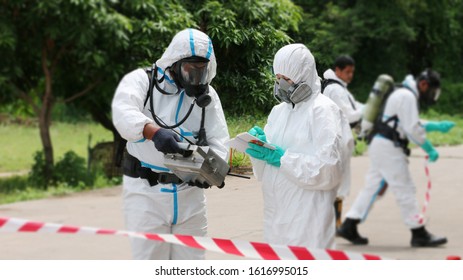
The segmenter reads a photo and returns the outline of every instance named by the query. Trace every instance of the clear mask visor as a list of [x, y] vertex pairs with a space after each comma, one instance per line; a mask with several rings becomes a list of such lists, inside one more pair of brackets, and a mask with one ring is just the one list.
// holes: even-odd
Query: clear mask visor
[[441, 94], [441, 89], [439, 88], [434, 88], [436, 89], [431, 89], [431, 95], [434, 102], [438, 102], [437, 101], [439, 98]]
[[185, 62], [181, 62], [180, 69], [180, 76], [181, 74], [183, 80], [186, 84], [195, 86], [196, 85], [203, 85], [207, 84], [208, 76], [208, 62], [191, 62], [183, 61]]

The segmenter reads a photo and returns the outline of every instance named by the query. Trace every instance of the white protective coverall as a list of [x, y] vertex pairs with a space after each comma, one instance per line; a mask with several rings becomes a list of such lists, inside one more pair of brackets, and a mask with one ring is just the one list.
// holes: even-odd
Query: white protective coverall
[[[365, 220], [371, 207], [383, 185], [383, 179], [387, 182], [389, 187], [395, 196], [400, 208], [402, 217], [406, 225], [411, 229], [417, 228], [421, 226], [418, 219], [419, 211], [416, 195], [416, 188], [413, 182], [408, 167], [408, 159], [401, 147], [396, 147], [392, 141], [382, 136], [377, 134], [373, 139], [369, 147], [368, 152], [370, 159], [370, 167], [365, 178], [365, 186], [358, 195], [354, 203], [346, 215], [347, 218]], [[412, 76], [408, 75], [402, 84], [407, 88], [400, 88], [395, 90], [389, 97], [386, 102], [384, 113], [382, 117], [384, 121], [396, 114], [399, 120], [397, 129], [402, 139], [407, 138], [420, 146], [426, 141], [426, 133], [420, 122], [418, 107], [418, 92], [416, 83]], [[388, 123], [392, 127], [394, 123]]]
[[[123, 197], [126, 226], [128, 230], [140, 232], [177, 234], [201, 236], [205, 236], [207, 232], [207, 226], [204, 190], [186, 183], [178, 184], [158, 184], [151, 187], [146, 179], [123, 176]], [[192, 98], [186, 95], [184, 91], [175, 95], [169, 95], [161, 94], [154, 86], [152, 99], [144, 107], [144, 103], [149, 87], [149, 79], [144, 69], [138, 69], [126, 75], [121, 81], [116, 91], [112, 104], [113, 123], [123, 138], [128, 140], [127, 147], [128, 153], [140, 160], [143, 166], [151, 168], [154, 172], [170, 172], [164, 165], [164, 155], [156, 149], [152, 140], [144, 139], [143, 132], [144, 126], [149, 123], [154, 124], [150, 111], [149, 103], [153, 102], [155, 114], [169, 125], [174, 125], [184, 117], [190, 106]], [[208, 67], [208, 82], [212, 80], [216, 72], [216, 61], [211, 40], [206, 34], [194, 29], [185, 29], [176, 35], [160, 59], [155, 62], [159, 68], [157, 75], [159, 80], [165, 73], [165, 78], [160, 87], [175, 93], [177, 89], [169, 71], [164, 71], [175, 62], [181, 59], [195, 55], [210, 59]], [[209, 85], [209, 91], [212, 101], [206, 108], [205, 125], [208, 143], [216, 153], [226, 160], [228, 151], [224, 144], [229, 138], [227, 127], [220, 100], [214, 88]], [[204, 251], [186, 248], [181, 246], [141, 239], [131, 239], [134, 259], [204, 259]], [[196, 141], [192, 136], [199, 131], [202, 109], [195, 105], [190, 117], [176, 130], [192, 141]]]
[[[361, 120], [363, 108], [364, 105], [356, 101], [352, 95], [347, 88], [347, 84], [342, 79], [338, 78], [334, 71], [331, 69], [327, 69], [323, 75], [324, 79], [330, 79], [335, 80], [341, 83], [342, 85], [336, 83], [332, 83], [327, 86], [324, 90], [323, 95], [328, 97], [335, 102], [345, 115], [351, 125]], [[350, 190], [351, 174], [350, 169], [350, 159], [346, 163], [346, 175], [338, 191], [337, 197], [342, 199], [346, 198], [349, 194]]]
[[281, 103], [272, 109], [264, 129], [268, 142], [279, 146], [286, 151], [281, 158], [281, 166], [278, 168], [263, 161], [252, 158], [254, 174], [262, 184], [264, 203], [264, 236], [266, 241], [272, 244], [303, 246], [314, 248], [334, 248], [335, 222], [333, 204], [344, 172], [343, 167], [353, 147], [353, 141], [349, 125], [339, 108], [328, 98], [320, 94], [320, 82], [317, 72], [314, 58], [308, 49], [302, 44], [293, 44], [284, 47], [277, 52], [274, 61], [274, 73], [284, 75], [296, 83], [305, 82], [311, 87], [312, 93], [309, 98], [297, 104]]
[[343, 86], [337, 83], [333, 83], [327, 86], [324, 90], [323, 94], [333, 100], [343, 112], [346, 116], [350, 124], [357, 122], [361, 119], [364, 105], [356, 101], [352, 94], [351, 94], [347, 88], [347, 83], [346, 83], [338, 77], [332, 69], [327, 69], [323, 75], [324, 79], [332, 79], [340, 82]]

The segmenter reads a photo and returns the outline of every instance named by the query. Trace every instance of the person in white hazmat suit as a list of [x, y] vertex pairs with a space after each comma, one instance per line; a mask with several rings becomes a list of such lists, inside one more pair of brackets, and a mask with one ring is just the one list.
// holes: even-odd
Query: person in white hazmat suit
[[[147, 95], [149, 91], [150, 79], [145, 69], [138, 69], [125, 75], [118, 85], [112, 103], [113, 123], [123, 138], [127, 140], [127, 151], [129, 155], [124, 157], [123, 196], [123, 205], [127, 230], [139, 232], [206, 236], [207, 230], [205, 188], [210, 187], [196, 182], [183, 182], [164, 166], [164, 153], [182, 153], [178, 143], [187, 138], [196, 143], [204, 109], [204, 123], [207, 139], [202, 139], [221, 157], [226, 160], [228, 151], [224, 144], [229, 138], [228, 130], [220, 100], [214, 88], [209, 85], [216, 73], [216, 61], [211, 40], [207, 35], [197, 29], [186, 29], [176, 34], [160, 59], [152, 67], [152, 95]], [[166, 243], [135, 238], [131, 240], [133, 259], [204, 259], [204, 251]], [[176, 126], [177, 134], [166, 126]]]
[[[325, 86], [322, 90], [323, 94], [333, 100], [343, 112], [348, 120], [351, 128], [358, 126], [362, 117], [363, 105], [359, 101], [358, 103], [347, 88], [348, 84], [352, 81], [355, 70], [355, 62], [353, 58], [347, 55], [340, 55], [335, 61], [332, 69], [326, 70], [323, 75]], [[336, 228], [338, 229], [341, 224], [342, 208], [343, 200], [349, 195], [351, 182], [350, 159], [345, 164], [346, 174], [340, 188], [339, 188], [336, 200], [334, 205], [336, 218]]]
[[273, 244], [304, 246], [314, 248], [334, 248], [335, 224], [333, 204], [342, 179], [345, 163], [353, 147], [353, 140], [348, 122], [336, 104], [320, 93], [320, 80], [317, 74], [315, 59], [307, 47], [302, 44], [291, 44], [279, 49], [274, 58], [273, 67], [276, 78], [273, 95], [282, 103], [273, 107], [264, 129], [255, 126], [248, 132], [274, 146], [273, 150], [251, 143], [246, 151], [251, 157], [254, 175], [261, 181], [264, 201], [264, 235], [266, 242]]
[[400, 208], [401, 215], [403, 220], [412, 233], [411, 246], [416, 247], [429, 247], [441, 245], [447, 242], [446, 237], [437, 237], [428, 232], [425, 227], [420, 221], [420, 214], [416, 197], [416, 189], [409, 170], [407, 156], [410, 152], [407, 147], [408, 139], [424, 150], [429, 155], [429, 161], [433, 162], [438, 159], [438, 153], [426, 137], [426, 132], [433, 131], [448, 132], [455, 124], [449, 121], [421, 123], [419, 117], [419, 103], [425, 105], [431, 105], [435, 103], [440, 93], [440, 75], [436, 72], [429, 69], [422, 72], [416, 80], [409, 74], [405, 79], [401, 87], [393, 91], [386, 101], [381, 123], [375, 125], [375, 132], [369, 146], [368, 153], [370, 160], [370, 167], [365, 178], [365, 186], [358, 195], [350, 209], [346, 214], [346, 218], [338, 232], [339, 235], [356, 245], [368, 244], [368, 239], [358, 233], [357, 225], [366, 218], [370, 208], [386, 182], [393, 193]]

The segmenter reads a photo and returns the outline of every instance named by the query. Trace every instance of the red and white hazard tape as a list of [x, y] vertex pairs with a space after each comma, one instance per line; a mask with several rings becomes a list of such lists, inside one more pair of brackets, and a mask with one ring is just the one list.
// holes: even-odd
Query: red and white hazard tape
[[425, 200], [424, 200], [422, 209], [421, 213], [417, 217], [420, 224], [424, 224], [425, 214], [427, 210], [430, 200], [430, 194], [432, 185], [431, 182], [431, 178], [429, 170], [428, 163], [429, 156], [426, 156], [424, 165], [426, 177], [427, 177], [427, 184], [425, 196]]
[[347, 252], [337, 250], [321, 249], [311, 249], [304, 247], [273, 245], [264, 243], [214, 238], [171, 234], [140, 233], [128, 231], [105, 229], [89, 227], [81, 227], [59, 224], [38, 222], [15, 218], [4, 217], [0, 217], [0, 232], [24, 232], [47, 233], [82, 234], [115, 235], [146, 239], [180, 245], [193, 248], [256, 259], [273, 260], [380, 260], [384, 258], [375, 255]]

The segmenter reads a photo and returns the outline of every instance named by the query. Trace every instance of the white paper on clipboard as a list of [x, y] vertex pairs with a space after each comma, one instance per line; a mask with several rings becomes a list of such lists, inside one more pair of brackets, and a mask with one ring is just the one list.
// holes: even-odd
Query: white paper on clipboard
[[234, 138], [226, 142], [226, 145], [239, 151], [245, 153], [245, 150], [249, 147], [248, 143], [252, 142], [265, 147], [272, 150], [275, 150], [275, 147], [271, 145], [260, 140], [260, 139], [253, 136], [247, 132], [244, 132], [239, 134]]

